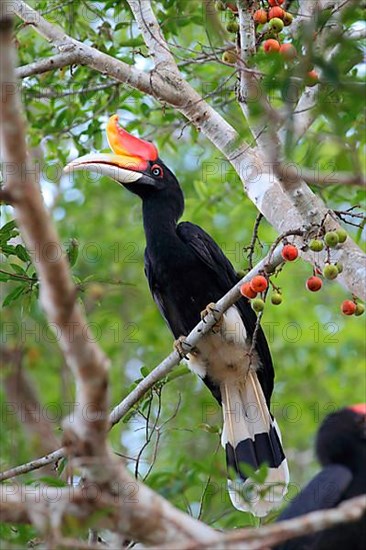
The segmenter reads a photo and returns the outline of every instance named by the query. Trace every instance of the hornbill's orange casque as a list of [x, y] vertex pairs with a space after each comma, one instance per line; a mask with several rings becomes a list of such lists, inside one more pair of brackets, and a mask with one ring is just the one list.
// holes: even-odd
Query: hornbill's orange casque
[[[232, 265], [212, 238], [198, 226], [188, 222], [177, 223], [184, 210], [183, 193], [175, 176], [159, 158], [157, 148], [151, 143], [132, 136], [118, 125], [118, 116], [113, 114], [107, 125], [107, 138], [114, 154], [91, 154], [76, 159], [66, 167], [66, 171], [83, 170], [93, 171], [112, 178], [142, 199], [143, 221], [146, 238], [145, 271], [152, 295], [162, 315], [176, 338], [189, 333], [200, 320], [200, 314], [209, 303], [215, 302], [237, 283], [239, 279]], [[221, 444], [225, 447], [228, 466], [236, 472], [238, 480], [229, 480], [229, 491], [234, 506], [242, 510], [249, 510], [260, 516], [266, 515], [271, 508], [278, 506], [287, 489], [288, 471], [277, 425], [270, 413], [270, 400], [273, 388], [274, 372], [270, 352], [262, 330], [258, 330], [254, 352], [249, 359], [248, 352], [256, 323], [256, 316], [246, 299], [242, 298], [225, 313], [218, 329], [205, 336], [188, 356], [190, 368], [200, 376], [222, 406], [224, 421]], [[271, 489], [261, 499], [254, 491], [250, 483], [251, 492], [242, 490], [249, 486], [243, 464], [247, 464], [256, 470], [264, 463], [269, 467], [265, 488]]]
[[[331, 414], [323, 421], [316, 438], [316, 454], [323, 468], [308, 484], [292, 502], [288, 508], [279, 516], [277, 521], [289, 519], [315, 511], [334, 507], [344, 500], [366, 493], [366, 404], [361, 404], [342, 409]], [[366, 546], [366, 515], [356, 522], [344, 524], [304, 537], [293, 539], [277, 546], [275, 550], [363, 550]]]

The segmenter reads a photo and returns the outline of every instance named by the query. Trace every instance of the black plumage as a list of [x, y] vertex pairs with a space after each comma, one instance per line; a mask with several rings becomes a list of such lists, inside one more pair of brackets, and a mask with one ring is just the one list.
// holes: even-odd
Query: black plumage
[[[306, 486], [279, 517], [278, 521], [294, 518], [314, 511], [332, 508], [338, 505], [343, 501], [366, 493], [366, 405], [342, 409], [328, 416], [321, 425], [316, 440], [316, 453], [319, 461], [323, 468]], [[366, 546], [366, 515], [356, 522], [344, 524], [304, 537], [293, 539], [277, 546], [275, 550], [363, 550]]]
[[[155, 146], [130, 135], [117, 125], [118, 117], [112, 116], [107, 127], [107, 135], [115, 155], [86, 155], [69, 164], [69, 169], [97, 170], [111, 177], [142, 199], [143, 220], [146, 239], [145, 271], [153, 298], [176, 339], [189, 333], [201, 319], [201, 313], [207, 305], [218, 300], [236, 284], [239, 279], [232, 265], [212, 238], [201, 227], [189, 222], [177, 223], [184, 211], [184, 200], [181, 188], [175, 176], [159, 158]], [[234, 505], [243, 510], [250, 510], [259, 515], [264, 515], [282, 499], [288, 479], [288, 472], [277, 426], [269, 411], [274, 379], [274, 370], [268, 345], [262, 329], [258, 330], [253, 353], [249, 353], [256, 324], [256, 316], [246, 298], [241, 298], [235, 305], [228, 309], [216, 330], [206, 335], [188, 355], [190, 368], [201, 377], [223, 409], [224, 423], [222, 441], [226, 454], [228, 466], [233, 468], [239, 481], [229, 480], [229, 491]], [[269, 468], [267, 481], [272, 490], [270, 498], [266, 496], [255, 501], [243, 498], [241, 492], [248, 476], [243, 465], [247, 464], [256, 470], [265, 462]]]

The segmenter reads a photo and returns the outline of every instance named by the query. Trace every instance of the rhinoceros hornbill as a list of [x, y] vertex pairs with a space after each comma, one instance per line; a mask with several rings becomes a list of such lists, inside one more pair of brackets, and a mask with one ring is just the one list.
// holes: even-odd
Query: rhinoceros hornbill
[[[156, 147], [151, 143], [132, 136], [118, 125], [118, 116], [113, 114], [107, 125], [107, 138], [114, 154], [90, 154], [79, 158], [68, 164], [65, 171], [84, 170], [96, 172], [111, 178], [142, 199], [143, 220], [146, 239], [145, 271], [152, 295], [162, 315], [176, 338], [187, 335], [200, 320], [202, 312], [208, 304], [215, 302], [239, 281], [237, 273], [214, 240], [201, 227], [189, 222], [177, 223], [184, 211], [184, 197], [176, 177], [160, 159]], [[204, 337], [188, 355], [189, 367], [201, 377], [223, 409], [224, 423], [221, 442], [225, 449], [229, 470], [236, 472], [236, 479], [228, 481], [231, 499], [235, 507], [263, 516], [273, 507], [278, 506], [285, 492], [288, 481], [287, 463], [282, 449], [279, 430], [270, 412], [270, 400], [273, 388], [274, 371], [270, 353], [264, 334], [260, 328], [257, 334], [254, 353], [248, 354], [256, 324], [256, 316], [246, 298], [242, 298], [226, 312], [215, 330]], [[247, 479], [245, 463], [256, 470], [265, 462], [269, 468], [266, 483], [258, 492]]]
[[[360, 404], [341, 409], [327, 416], [321, 425], [317, 435], [315, 444], [316, 454], [323, 468], [297, 496], [279, 517], [277, 521], [291, 519], [314, 511], [328, 509], [337, 506], [344, 500], [366, 493], [366, 404]], [[366, 514], [358, 520], [343, 524], [309, 535], [287, 541], [275, 547], [276, 550], [364, 550], [366, 543]]]

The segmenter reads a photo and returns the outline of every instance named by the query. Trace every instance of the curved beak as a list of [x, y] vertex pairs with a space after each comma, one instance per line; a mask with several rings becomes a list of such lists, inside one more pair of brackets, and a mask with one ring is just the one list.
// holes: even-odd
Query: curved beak
[[122, 184], [134, 183], [143, 177], [142, 171], [147, 168], [147, 163], [136, 157], [111, 154], [97, 154], [88, 154], [72, 161], [64, 168], [64, 172], [69, 173], [76, 171], [87, 171], [92, 172], [109, 177]]

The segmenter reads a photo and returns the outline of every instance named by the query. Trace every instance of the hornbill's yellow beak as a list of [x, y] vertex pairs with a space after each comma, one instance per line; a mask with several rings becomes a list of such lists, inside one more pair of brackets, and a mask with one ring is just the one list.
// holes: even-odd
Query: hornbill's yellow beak
[[141, 179], [151, 163], [158, 159], [158, 152], [155, 146], [151, 143], [136, 137], [130, 134], [118, 125], [118, 115], [113, 115], [109, 120], [106, 128], [108, 141], [111, 148], [114, 154], [93, 153], [77, 158], [67, 165], [64, 170], [66, 172], [72, 172], [78, 170], [85, 170], [95, 172], [113, 179], [120, 183], [125, 184], [132, 183]]

